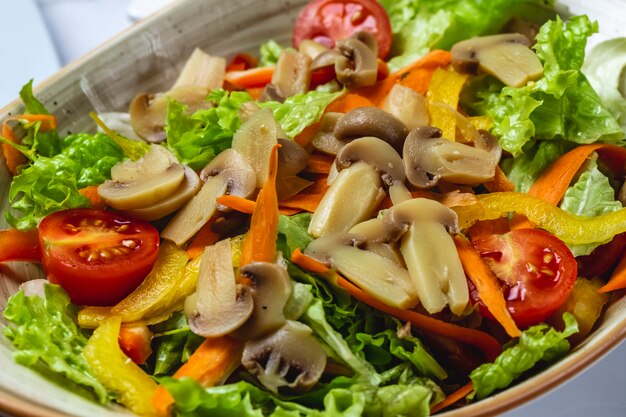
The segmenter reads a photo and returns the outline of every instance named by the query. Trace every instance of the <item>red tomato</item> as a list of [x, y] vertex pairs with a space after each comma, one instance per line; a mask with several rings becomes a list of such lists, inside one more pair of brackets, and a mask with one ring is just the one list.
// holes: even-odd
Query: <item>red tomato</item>
[[330, 48], [334, 47], [336, 40], [344, 39], [359, 31], [365, 31], [374, 35], [377, 40], [378, 48], [378, 55], [381, 59], [386, 57], [391, 47], [392, 39], [390, 22], [385, 10], [376, 0], [313, 0], [300, 13], [296, 21], [292, 39], [294, 47], [298, 47], [301, 41], [305, 39], [311, 39]]
[[131, 219], [114, 212], [95, 209], [73, 209], [53, 213], [44, 218], [39, 226], [39, 236], [43, 265], [50, 281], [64, 288], [74, 303], [86, 305], [113, 305], [130, 293], [140, 284], [150, 271], [157, 257], [159, 244], [159, 233], [150, 223]]
[[41, 258], [41, 254], [39, 246], [37, 230], [24, 232], [14, 229], [0, 230], [0, 262], [11, 261], [39, 261]]
[[[473, 243], [477, 250], [501, 281], [508, 309], [518, 326], [525, 327], [542, 322], [556, 311], [567, 299], [577, 278], [577, 264], [575, 258], [565, 244], [546, 231], [535, 229], [517, 229], [502, 235], [489, 235], [476, 239]], [[490, 316], [486, 308], [480, 302], [483, 315]], [[479, 301], [474, 290], [472, 297], [475, 301]]]
[[145, 324], [122, 324], [118, 340], [121, 349], [135, 364], [145, 364], [146, 360], [152, 353], [151, 343], [152, 333]]

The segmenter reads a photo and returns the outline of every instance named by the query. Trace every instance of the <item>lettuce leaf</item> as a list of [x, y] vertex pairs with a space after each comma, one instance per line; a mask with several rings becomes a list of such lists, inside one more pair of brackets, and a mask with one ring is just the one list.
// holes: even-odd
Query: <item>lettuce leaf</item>
[[[35, 121], [36, 129], [28, 129], [27, 135], [21, 142], [39, 154], [47, 157], [51, 157], [57, 154], [61, 151], [61, 140], [56, 130], [44, 132], [40, 132], [38, 127], [41, 123]], [[27, 84], [23, 86], [19, 94], [25, 106], [25, 114], [41, 114], [48, 115], [50, 114], [46, 108], [33, 94], [32, 88], [33, 80], [31, 79]]]
[[517, 16], [541, 24], [554, 15], [553, 7], [554, 0], [498, 0], [489, 2], [478, 0], [461, 1], [451, 0], [379, 0], [387, 11], [391, 22], [393, 37], [393, 57], [389, 62], [390, 69], [393, 71], [407, 65], [433, 49], [450, 49], [456, 42], [476, 36], [498, 33], [512, 17]]
[[176, 369], [188, 360], [190, 356], [205, 338], [195, 335], [190, 329], [185, 315], [181, 310], [172, 315], [169, 319], [162, 323], [151, 327], [151, 329], [154, 335], [152, 344], [154, 353], [154, 366], [153, 375], [165, 375]]
[[43, 363], [52, 371], [64, 376], [70, 381], [88, 389], [94, 394], [101, 403], [106, 403], [110, 398], [106, 389], [91, 372], [87, 363], [82, 354], [83, 349], [88, 339], [76, 325], [77, 311], [75, 306], [71, 304], [68, 296], [58, 285], [44, 284], [45, 299], [38, 295], [32, 296], [26, 296], [22, 290], [10, 297], [3, 314], [10, 323], [4, 330], [4, 334], [10, 339], [15, 347], [14, 358], [21, 365], [33, 367], [39, 363]]
[[279, 238], [278, 248], [283, 254], [285, 256], [289, 258], [294, 250], [300, 248], [298, 249], [304, 250], [313, 239], [308, 233], [308, 227], [312, 217], [312, 213], [302, 213], [291, 216], [279, 215], [278, 231], [280, 235]]
[[82, 133], [67, 136], [61, 140], [61, 152], [51, 157], [30, 154], [34, 159], [29, 167], [22, 170], [20, 174], [14, 177], [9, 189], [9, 199], [11, 206], [18, 214], [6, 211], [5, 215], [9, 224], [18, 229], [23, 230], [35, 228], [41, 219], [50, 213], [65, 209], [89, 206], [89, 201], [77, 191], [87, 186], [99, 184], [110, 178], [110, 168], [125, 157], [121, 149], [111, 138], [104, 134], [90, 134]]
[[271, 66], [276, 64], [284, 48], [274, 40], [271, 39], [264, 43], [260, 47], [260, 54], [259, 67]]
[[[549, 139], [561, 139], [583, 144], [599, 141], [607, 143], [620, 143], [624, 138], [624, 133], [619, 124], [604, 105], [580, 69], [583, 63], [586, 43], [589, 36], [597, 31], [597, 24], [590, 22], [587, 16], [576, 16], [564, 23], [559, 17], [544, 24], [537, 36], [536, 52], [544, 66], [544, 75], [537, 81], [520, 88], [504, 87], [496, 80], [490, 77], [476, 79], [464, 96], [463, 102], [465, 106], [476, 113], [490, 116], [494, 122], [493, 133], [499, 137], [502, 148], [511, 153], [516, 157], [521, 154], [524, 146], [534, 138]], [[475, 101], [467, 100], [468, 96], [474, 96]]]
[[553, 362], [569, 351], [570, 345], [566, 338], [578, 332], [578, 327], [575, 317], [569, 313], [564, 313], [563, 318], [565, 329], [561, 332], [544, 324], [535, 325], [524, 331], [518, 341], [499, 355], [493, 363], [484, 364], [475, 369], [470, 375], [475, 391], [470, 395], [479, 399], [485, 398], [493, 392], [508, 386], [525, 372], [531, 369], [540, 362]]

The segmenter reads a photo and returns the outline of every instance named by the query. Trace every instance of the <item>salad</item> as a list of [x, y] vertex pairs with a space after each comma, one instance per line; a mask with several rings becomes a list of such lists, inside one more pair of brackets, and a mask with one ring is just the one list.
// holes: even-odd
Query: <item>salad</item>
[[0, 231], [0, 262], [39, 262], [47, 278], [27, 281], [6, 303], [4, 335], [14, 344], [17, 363], [58, 374], [73, 391], [102, 404], [118, 403], [140, 416], [426, 416], [483, 399], [529, 377], [562, 358], [592, 331], [613, 291], [626, 288], [625, 100], [621, 76], [626, 60], [626, 40], [615, 39], [599, 45], [585, 61], [586, 43], [599, 26], [587, 16], [558, 17], [550, 0], [451, 1], [314, 0], [302, 9], [295, 23], [291, 46], [268, 40], [255, 56], [243, 52], [227, 59], [195, 49], [169, 91], [137, 93], [126, 113], [91, 114], [96, 131], [61, 135], [54, 117], [32, 92], [32, 80], [20, 91], [25, 113], [5, 118], [0, 137], [5, 163], [12, 176], [5, 216], [12, 228]]

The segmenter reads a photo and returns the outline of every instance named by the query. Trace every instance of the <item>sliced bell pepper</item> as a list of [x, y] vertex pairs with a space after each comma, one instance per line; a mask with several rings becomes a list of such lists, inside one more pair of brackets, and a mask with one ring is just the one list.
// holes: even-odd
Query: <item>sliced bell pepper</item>
[[442, 130], [442, 137], [455, 141], [456, 133], [456, 117], [444, 107], [436, 105], [437, 103], [446, 105], [455, 110], [457, 109], [461, 90], [467, 80], [468, 76], [458, 73], [453, 70], [446, 70], [438, 67], [433, 73], [427, 96], [429, 104], [430, 121], [430, 125], [438, 128]]
[[94, 332], [88, 341], [83, 351], [84, 356], [92, 372], [107, 389], [117, 394], [118, 401], [136, 414], [143, 416], [155, 416], [156, 412], [151, 402], [152, 397], [158, 386], [140, 367], [130, 360], [122, 351], [118, 343], [118, 338], [121, 326], [121, 321], [119, 317], [113, 317], [105, 320]]

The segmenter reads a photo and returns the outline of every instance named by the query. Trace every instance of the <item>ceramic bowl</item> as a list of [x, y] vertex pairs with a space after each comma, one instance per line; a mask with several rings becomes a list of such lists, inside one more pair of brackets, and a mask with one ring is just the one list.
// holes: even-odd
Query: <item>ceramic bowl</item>
[[[197, 46], [212, 54], [229, 57], [240, 51], [255, 51], [263, 40], [273, 38], [288, 45], [294, 18], [307, 0], [179, 0], [160, 12], [137, 24], [72, 64], [36, 87], [36, 94], [57, 118], [61, 134], [94, 129], [87, 113], [125, 109], [138, 91], [163, 91], [173, 82], [188, 55]], [[545, 371], [501, 393], [471, 405], [441, 415], [448, 417], [495, 415], [527, 402], [572, 377], [604, 355], [626, 336], [626, 297], [612, 301], [599, 327], [567, 357]], [[11, 342], [0, 335], [0, 410], [19, 416], [40, 417], [75, 416], [110, 417], [130, 414], [121, 408], [103, 408], [74, 394], [52, 378], [45, 379], [32, 370], [13, 363]], [[560, 3], [559, 10], [565, 14], [586, 13], [600, 22], [601, 33], [591, 38], [593, 42], [626, 34], [626, 29], [621, 18], [626, 17], [620, 1], [610, 0], [600, 1], [571, 0]], [[38, 265], [20, 263], [0, 264], [0, 310], [4, 309], [8, 296], [15, 292], [20, 282], [42, 276]], [[0, 163], [0, 212], [7, 210], [7, 195], [10, 178], [3, 163]], [[0, 111], [0, 120], [22, 111], [22, 105], [17, 100]], [[3, 214], [0, 218], [0, 228], [7, 227]], [[0, 327], [6, 324], [0, 317]]]

